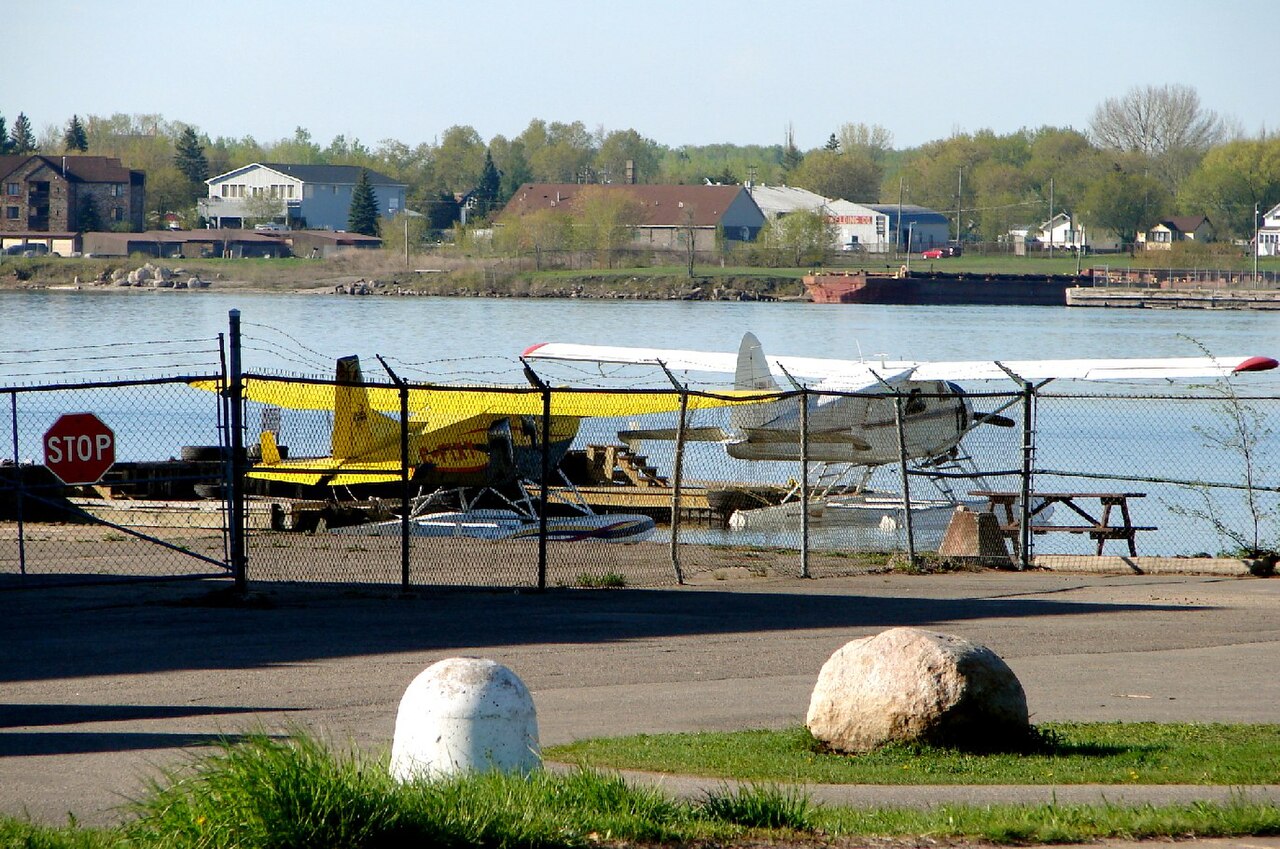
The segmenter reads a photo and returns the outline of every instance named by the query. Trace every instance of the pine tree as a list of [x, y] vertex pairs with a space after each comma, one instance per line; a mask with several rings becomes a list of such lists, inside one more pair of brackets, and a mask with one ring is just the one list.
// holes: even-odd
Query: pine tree
[[84, 152], [88, 151], [88, 140], [86, 130], [77, 115], [73, 115], [64, 134], [64, 150], [68, 152], [75, 151]]
[[380, 224], [377, 199], [373, 188], [369, 181], [368, 171], [362, 168], [359, 179], [353, 191], [348, 220], [348, 231], [370, 236], [379, 236]]
[[481, 177], [473, 192], [477, 202], [479, 210], [482, 215], [487, 215], [498, 201], [501, 183], [501, 177], [492, 159], [491, 153], [487, 149]]
[[181, 173], [193, 184], [200, 186], [209, 177], [208, 170], [208, 161], [199, 137], [194, 128], [188, 126], [183, 128], [175, 144], [174, 164]]
[[103, 225], [96, 201], [92, 195], [87, 194], [81, 197], [77, 214], [77, 231], [82, 233], [99, 231], [103, 230]]
[[4, 155], [11, 152], [11, 140], [8, 133], [7, 123], [4, 117], [0, 115], [0, 155]]
[[836, 135], [833, 132], [829, 137], [824, 149], [833, 152], [840, 152], [840, 143]]
[[794, 131], [789, 125], [787, 129], [786, 138], [781, 160], [781, 167], [783, 175], [788, 175], [796, 169], [804, 159], [804, 155], [799, 150], [796, 146], [794, 140]]
[[11, 143], [10, 152], [16, 154], [34, 153], [37, 148], [35, 138], [28, 118], [20, 112], [10, 133]]

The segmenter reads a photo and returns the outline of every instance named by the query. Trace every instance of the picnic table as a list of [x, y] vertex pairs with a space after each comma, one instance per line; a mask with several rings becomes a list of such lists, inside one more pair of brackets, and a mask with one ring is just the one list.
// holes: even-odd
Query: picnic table
[[[1136, 556], [1136, 532], [1157, 530], [1154, 526], [1133, 525], [1129, 508], [1130, 499], [1146, 497], [1144, 492], [1104, 492], [1070, 491], [1066, 492], [1031, 492], [1031, 508], [1029, 512], [1029, 530], [1035, 534], [1062, 532], [1088, 535], [1097, 542], [1097, 554], [1101, 556], [1106, 540], [1127, 540], [1130, 556]], [[996, 515], [1003, 535], [1013, 540], [1016, 553], [1021, 535], [1021, 512], [1017, 505], [1023, 494], [1019, 491], [975, 490], [969, 493], [972, 497], [986, 499], [987, 511]], [[1077, 520], [1076, 524], [1050, 524], [1046, 513], [1052, 505], [1060, 505], [1074, 514], [1066, 518]], [[1099, 509], [1092, 508], [1091, 501], [1098, 501]]]

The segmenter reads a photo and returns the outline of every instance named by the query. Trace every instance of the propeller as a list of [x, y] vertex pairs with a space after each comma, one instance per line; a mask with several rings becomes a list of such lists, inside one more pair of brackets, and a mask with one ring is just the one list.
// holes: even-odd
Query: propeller
[[974, 413], [974, 424], [988, 424], [1000, 427], [1010, 428], [1015, 427], [1016, 423], [1010, 418], [994, 413]]

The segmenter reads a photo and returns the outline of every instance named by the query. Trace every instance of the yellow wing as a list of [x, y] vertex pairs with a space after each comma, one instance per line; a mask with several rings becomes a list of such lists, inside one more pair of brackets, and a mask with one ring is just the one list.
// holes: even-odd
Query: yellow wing
[[[427, 432], [443, 428], [480, 415], [542, 415], [543, 401], [540, 391], [527, 388], [451, 388], [412, 388], [407, 391], [410, 420]], [[680, 395], [675, 392], [618, 392], [561, 388], [551, 392], [551, 415], [572, 417], [622, 417], [674, 411], [680, 409]], [[333, 410], [335, 406], [335, 388], [333, 384], [281, 379], [248, 378], [244, 382], [244, 397], [248, 400], [291, 409], [308, 410]], [[777, 392], [728, 390], [712, 395], [689, 395], [688, 409], [705, 409], [776, 400]], [[400, 410], [400, 391], [392, 387], [365, 386], [368, 407], [373, 410], [395, 412]], [[221, 387], [215, 380], [192, 381], [194, 388], [216, 392]]]

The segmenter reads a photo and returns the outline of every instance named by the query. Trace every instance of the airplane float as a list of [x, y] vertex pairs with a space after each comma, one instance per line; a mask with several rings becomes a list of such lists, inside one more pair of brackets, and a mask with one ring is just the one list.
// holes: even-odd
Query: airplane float
[[[536, 508], [524, 484], [541, 477], [543, 393], [524, 388], [482, 387], [409, 387], [408, 391], [408, 455], [412, 466], [411, 482], [422, 490], [434, 488], [434, 493], [418, 500], [410, 532], [422, 536], [463, 536], [487, 539], [518, 539], [538, 535]], [[357, 356], [338, 359], [334, 383], [252, 377], [244, 380], [242, 394], [246, 400], [282, 408], [332, 412], [329, 455], [284, 458], [270, 430], [260, 435], [261, 459], [246, 472], [250, 478], [298, 485], [336, 487], [401, 482], [401, 390], [390, 386], [365, 384]], [[551, 393], [548, 439], [549, 468], [556, 469], [576, 437], [582, 418], [638, 415], [679, 410], [681, 400], [675, 392], [617, 393], [557, 390]], [[553, 517], [548, 533], [555, 540], [635, 541], [654, 530], [653, 519], [639, 514], [596, 514], [583, 502], [578, 502], [573, 516]], [[762, 393], [727, 393], [721, 397], [689, 397], [687, 404], [690, 409], [729, 405], [757, 397]], [[400, 534], [400, 521], [343, 528], [343, 533]], [[438, 506], [447, 495], [455, 496], [461, 510], [421, 513]], [[502, 508], [481, 508], [477, 503], [490, 493], [508, 505]], [[217, 381], [193, 381], [197, 389], [217, 392], [223, 389]], [[503, 490], [519, 492], [511, 498]]]

